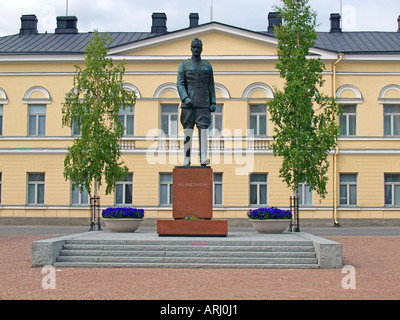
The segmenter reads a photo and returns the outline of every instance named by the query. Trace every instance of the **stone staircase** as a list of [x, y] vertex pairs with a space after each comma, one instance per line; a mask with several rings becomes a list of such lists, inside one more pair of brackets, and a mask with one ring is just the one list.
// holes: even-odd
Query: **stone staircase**
[[204, 240], [200, 237], [183, 240], [168, 239], [168, 237], [158, 240], [101, 240], [67, 239], [63, 245], [54, 263], [55, 267], [127, 267], [148, 268], [152, 267], [173, 268], [283, 268], [287, 269], [304, 268], [320, 268], [312, 241], [305, 240], [291, 241], [231, 241], [223, 239]]

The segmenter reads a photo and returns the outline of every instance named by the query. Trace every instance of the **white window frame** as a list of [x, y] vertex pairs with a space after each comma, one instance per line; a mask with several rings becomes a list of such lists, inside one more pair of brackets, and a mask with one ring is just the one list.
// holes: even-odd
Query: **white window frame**
[[[298, 188], [299, 194], [299, 205], [302, 206], [312, 206], [313, 204], [313, 194], [311, 188], [305, 183], [300, 183]], [[306, 197], [306, 193], [308, 193], [310, 194], [310, 198], [308, 198], [312, 201], [309, 203], [305, 203]]]
[[[40, 173], [32, 172], [27, 174], [27, 204], [30, 205], [44, 205], [45, 201], [45, 173]], [[30, 181], [30, 175], [32, 175], [35, 174], [43, 175], [43, 181], [39, 180], [40, 181]], [[29, 186], [32, 185], [34, 186], [34, 202], [29, 202], [29, 198], [30, 193], [29, 192], [30, 189]], [[40, 185], [43, 185], [43, 202], [39, 202], [38, 196], [39, 194], [38, 189]]]
[[[267, 205], [268, 203], [268, 174], [266, 173], [251, 173], [249, 177], [249, 198], [250, 206], [256, 206]], [[251, 190], [251, 186], [256, 186], [256, 189], [257, 203], [251, 203], [251, 194], [252, 196]], [[265, 175], [266, 181], [251, 181], [251, 176], [254, 175]], [[265, 191], [265, 203], [260, 203], [261, 197], [261, 185], [265, 185], [266, 190]]]
[[4, 105], [0, 104], [0, 136], [4, 135], [3, 134], [3, 106]]
[[[159, 205], [162, 206], [172, 206], [172, 201], [173, 183], [173, 177], [171, 173], [159, 173]], [[166, 186], [166, 193], [167, 191], [166, 197], [167, 203], [163, 203], [161, 202], [162, 196], [162, 186]], [[163, 176], [168, 176], [168, 181], [162, 181], [161, 177]]]
[[[268, 136], [268, 105], [263, 103], [250, 103], [249, 106], [249, 130], [253, 130], [251, 127], [251, 117], [254, 116], [256, 117], [256, 127], [253, 133], [255, 137], [256, 136], [261, 136], [263, 137]], [[260, 118], [261, 116], [265, 117], [265, 134], [260, 134]], [[258, 113], [251, 112], [251, 107], [254, 106], [265, 106], [265, 112], [256, 112]]]
[[[116, 181], [115, 200], [115, 204], [118, 205], [132, 205], [133, 203], [133, 173], [129, 173], [127, 177], [126, 178], [122, 178]], [[117, 202], [117, 186], [122, 186], [122, 202]], [[127, 186], [131, 185], [131, 202], [127, 202]]]
[[[339, 194], [339, 201], [341, 206], [357, 206], [358, 204], [358, 174], [354, 173], [342, 173], [341, 175], [340, 173]], [[343, 176], [350, 176], [352, 175], [356, 176], [355, 177], [355, 182], [343, 182], [342, 179]], [[350, 203], [352, 202], [350, 197], [351, 193], [351, 187], [355, 187], [355, 203]], [[347, 187], [346, 188], [346, 194], [347, 194], [346, 198], [343, 197], [341, 191], [343, 186]], [[342, 203], [342, 199], [346, 199], [346, 203]]]
[[[178, 135], [179, 127], [179, 104], [174, 103], [168, 104], [164, 103], [159, 107], [161, 108], [160, 117], [160, 128], [164, 135], [169, 136], [176, 136]], [[176, 107], [176, 112], [163, 112], [163, 106], [172, 106]], [[170, 133], [172, 132], [173, 124], [171, 119], [172, 115], [177, 117], [176, 126], [176, 133]], [[162, 127], [163, 125], [163, 116], [166, 116], [168, 120], [167, 119], [168, 126], [167, 131], [169, 132], [165, 132]]]
[[[224, 105], [222, 104], [218, 104], [216, 105], [216, 109], [215, 111], [211, 113], [211, 123], [208, 129], [209, 134], [212, 135], [219, 135], [222, 133], [223, 129], [223, 113]], [[215, 127], [216, 123], [216, 117], [220, 117], [221, 119], [221, 128], [219, 129]], [[220, 110], [217, 109], [221, 108], [220, 109]]]
[[77, 121], [78, 120], [74, 120], [73, 122], [72, 129], [72, 136], [75, 137], [80, 137], [81, 135], [80, 127], [78, 126]]
[[[79, 188], [77, 185], [74, 189], [74, 186], [72, 182], [71, 184], [71, 205], [74, 206], [88, 206], [90, 201], [90, 196], [85, 186], [83, 191], [79, 190]], [[77, 192], [78, 194], [78, 202], [73, 202], [74, 196], [73, 192]], [[83, 201], [81, 200], [85, 197], [85, 193], [86, 193], [87, 199], [86, 198], [86, 203]]]
[[[343, 113], [340, 117], [339, 122], [340, 128], [341, 126], [340, 131], [342, 131], [342, 127], [343, 125], [342, 123], [344, 118], [346, 119], [345, 124], [346, 122], [346, 126], [344, 129], [344, 133], [341, 133], [340, 136], [345, 137], [353, 136], [357, 136], [357, 105], [355, 104], [345, 104], [344, 103], [343, 108], [348, 107], [355, 107], [355, 112], [343, 112]], [[350, 134], [350, 118], [354, 118], [355, 120], [354, 134]]]
[[[384, 176], [385, 181], [384, 182], [384, 187], [385, 185], [384, 192], [385, 202], [385, 206], [398, 207], [400, 206], [400, 199], [396, 199], [395, 187], [398, 186], [396, 187], [400, 188], [400, 181], [398, 182], [386, 182], [386, 178], [391, 175], [399, 176], [400, 178], [400, 174], [398, 173], [391, 173], [387, 174], [387, 172]], [[391, 197], [391, 203], [386, 203], [386, 187], [390, 187]], [[397, 200], [398, 203], [396, 203], [396, 200]]]
[[[46, 120], [47, 106], [43, 104], [29, 104], [28, 107], [28, 136], [45, 136], [46, 134]], [[30, 120], [31, 116], [35, 118], [35, 132], [31, 134], [31, 129]], [[40, 128], [40, 118], [44, 116], [44, 127], [43, 129], [44, 133], [40, 133], [39, 126]], [[30, 110], [35, 107], [44, 107], [45, 112], [32, 111]]]
[[[213, 205], [219, 207], [223, 206], [223, 173], [213, 173]], [[220, 188], [221, 196], [220, 194], [221, 203], [216, 203], [216, 186], [220, 186]], [[220, 181], [217, 181], [216, 176], [220, 177]]]
[[[399, 132], [398, 134], [395, 134], [394, 131], [395, 117], [400, 117], [400, 111], [398, 112], [394, 112], [388, 113], [385, 111], [386, 107], [392, 106], [398, 106], [400, 109], [400, 104], [384, 104], [383, 113], [384, 111], [384, 136], [387, 137], [396, 137], [400, 136], [400, 132], [400, 128], [398, 128]], [[390, 134], [386, 134], [387, 129], [386, 131], [385, 124], [386, 123], [385, 119], [388, 115], [390, 118], [390, 126], [389, 128]]]
[[[135, 128], [135, 105], [130, 106], [132, 107], [128, 106], [125, 109], [125, 111], [121, 106], [118, 115], [118, 119], [121, 121], [124, 128], [124, 132], [123, 135], [126, 136], [134, 136]], [[129, 117], [132, 117], [132, 133], [127, 134], [127, 125]]]

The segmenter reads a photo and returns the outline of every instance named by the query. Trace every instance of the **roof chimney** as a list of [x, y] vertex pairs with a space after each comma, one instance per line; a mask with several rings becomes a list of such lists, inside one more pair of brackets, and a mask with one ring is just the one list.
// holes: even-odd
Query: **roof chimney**
[[282, 23], [282, 18], [280, 17], [278, 12], [270, 12], [268, 15], [268, 27], [267, 32], [269, 33], [273, 33], [274, 31], [274, 26], [275, 26], [279, 27]]
[[398, 22], [398, 28], [397, 32], [400, 32], [400, 14], [397, 20]]
[[199, 14], [197, 13], [190, 13], [189, 17], [190, 25], [190, 26], [188, 27], [193, 28], [198, 26], [199, 18]]
[[166, 25], [167, 17], [165, 13], [153, 13], [152, 16], [152, 22], [151, 33], [154, 34], [163, 34], [167, 33], [167, 27]]
[[61, 17], [57, 17], [57, 28], [55, 29], [55, 33], [58, 34], [74, 34], [78, 33], [77, 24], [78, 20], [76, 16], [59, 16]]
[[331, 27], [330, 32], [333, 33], [340, 33], [342, 32], [341, 27], [341, 17], [339, 13], [331, 13], [330, 17], [331, 23]]
[[36, 16], [37, 15], [22, 15], [21, 18], [21, 24], [20, 35], [29, 35], [38, 34], [37, 25], [38, 20]]

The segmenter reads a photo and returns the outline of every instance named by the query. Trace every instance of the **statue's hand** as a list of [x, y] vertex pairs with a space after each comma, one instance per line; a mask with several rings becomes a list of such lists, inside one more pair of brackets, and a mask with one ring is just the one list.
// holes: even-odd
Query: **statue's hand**
[[214, 112], [216, 109], [216, 105], [214, 104], [213, 103], [210, 107], [210, 112]]
[[186, 97], [188, 98], [185, 98], [184, 102], [188, 107], [192, 107], [194, 105], [193, 101], [190, 97]]

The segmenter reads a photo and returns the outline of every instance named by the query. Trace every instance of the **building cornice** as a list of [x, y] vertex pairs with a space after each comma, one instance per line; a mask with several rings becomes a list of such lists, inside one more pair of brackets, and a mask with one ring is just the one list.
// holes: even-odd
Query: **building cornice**
[[75, 62], [81, 62], [85, 61], [85, 56], [82, 54], [71, 55], [65, 54], [50, 55], [44, 54], [37, 55], [33, 54], [32, 55], [28, 54], [16, 54], [14, 55], [0, 55], [0, 63], [44, 63]]
[[[0, 63], [79, 63], [85, 61], [85, 55], [0, 55]], [[117, 62], [125, 60], [127, 62], [135, 63], [156, 62], [180, 62], [191, 57], [187, 55], [109, 55], [108, 57]], [[278, 56], [274, 55], [203, 55], [202, 59], [212, 62], [275, 62], [278, 60]], [[308, 57], [311, 59], [316, 57], [320, 57], [322, 61], [329, 63], [336, 59], [336, 55], [332, 56], [320, 55], [312, 55]]]
[[345, 54], [343, 57], [342, 61], [343, 63], [350, 62], [396, 62], [400, 61], [400, 54], [386, 54], [382, 53], [384, 54]]

